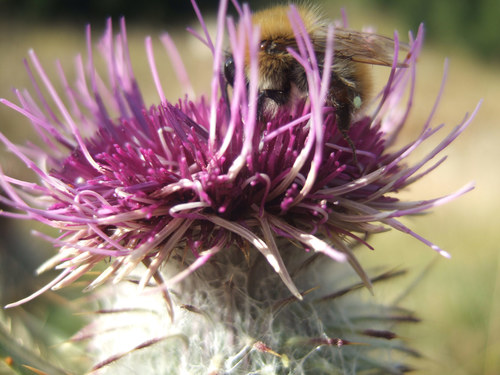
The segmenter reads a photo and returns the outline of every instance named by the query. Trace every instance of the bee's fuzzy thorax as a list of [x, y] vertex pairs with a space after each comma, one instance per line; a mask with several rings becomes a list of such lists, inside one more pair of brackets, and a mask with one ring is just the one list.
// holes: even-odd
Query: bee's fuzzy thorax
[[[279, 37], [294, 38], [294, 32], [289, 18], [290, 6], [288, 5], [281, 5], [256, 12], [253, 16], [253, 24], [260, 27], [261, 39], [269, 39]], [[327, 23], [317, 7], [304, 4], [295, 4], [296, 7], [306, 30], [311, 36], [320, 33], [324, 33]]]

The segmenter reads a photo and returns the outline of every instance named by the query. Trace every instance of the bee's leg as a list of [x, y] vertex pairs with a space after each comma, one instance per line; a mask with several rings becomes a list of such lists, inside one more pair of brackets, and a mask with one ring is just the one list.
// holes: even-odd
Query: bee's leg
[[353, 112], [355, 108], [354, 103], [354, 98], [358, 95], [352, 83], [345, 79], [341, 79], [337, 73], [333, 72], [331, 84], [332, 89], [328, 98], [327, 103], [335, 108], [337, 128], [351, 149], [353, 157], [352, 158], [354, 163], [361, 171], [361, 167], [358, 163], [356, 149], [354, 144], [348, 134], [348, 131], [351, 125]]
[[352, 119], [352, 110], [349, 105], [343, 104], [337, 104], [335, 114], [336, 112], [337, 127], [345, 141], [347, 142], [352, 151], [353, 155], [353, 161], [355, 165], [358, 165], [356, 150], [355, 146], [348, 134], [348, 131], [350, 127]]

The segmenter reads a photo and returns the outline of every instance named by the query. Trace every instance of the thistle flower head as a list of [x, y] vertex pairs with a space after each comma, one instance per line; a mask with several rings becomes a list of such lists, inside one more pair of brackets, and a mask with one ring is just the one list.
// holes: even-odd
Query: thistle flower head
[[[0, 174], [0, 183], [7, 196], [0, 197], [0, 202], [21, 213], [3, 212], [6, 216], [37, 220], [60, 230], [60, 236], [50, 240], [61, 250], [40, 268], [40, 272], [54, 267], [61, 270], [59, 276], [38, 293], [66, 286], [106, 260], [109, 266], [88, 286], [92, 288], [109, 280], [117, 282], [125, 278], [141, 263], [148, 267], [139, 284], [144, 286], [154, 279], [164, 290], [184, 279], [220, 252], [260, 252], [296, 298], [303, 298], [287, 269], [279, 244], [290, 242], [308, 251], [324, 254], [335, 261], [348, 261], [367, 284], [368, 278], [350, 250], [355, 243], [368, 246], [364, 236], [392, 228], [408, 233], [445, 256], [446, 252], [403, 225], [397, 218], [423, 212], [458, 196], [472, 187], [466, 187], [445, 197], [417, 202], [401, 201], [393, 194], [419, 179], [444, 160], [426, 165], [462, 132], [471, 121], [469, 115], [429, 153], [415, 164], [406, 164], [407, 157], [439, 129], [430, 127], [430, 118], [415, 141], [395, 151], [388, 151], [411, 109], [416, 63], [424, 37], [422, 27], [411, 40], [405, 68], [398, 67], [398, 42], [395, 34], [395, 57], [388, 81], [376, 100], [372, 110], [356, 116], [350, 127], [349, 136], [356, 148], [358, 165], [354, 163], [351, 149], [337, 129], [335, 109], [323, 106], [329, 87], [329, 70], [318, 67], [310, 40], [297, 10], [291, 6], [289, 14], [298, 48], [290, 52], [304, 68], [308, 84], [308, 98], [291, 109], [283, 108], [269, 121], [261, 122], [257, 114], [259, 29], [253, 26], [249, 8], [236, 6], [241, 20], [237, 24], [226, 16], [227, 1], [220, 1], [216, 39], [211, 38], [201, 17], [203, 33], [194, 35], [213, 53], [211, 96], [196, 98], [185, 97], [176, 103], [167, 102], [158, 74], [151, 41], [146, 38], [146, 52], [160, 100], [152, 106], [144, 103], [130, 64], [125, 23], [122, 19], [118, 33], [114, 38], [110, 20], [98, 47], [107, 66], [107, 79], [95, 67], [90, 32], [87, 27], [88, 58], [85, 62], [79, 56], [76, 61], [77, 80], [73, 86], [68, 82], [62, 67], [57, 66], [64, 91], [57, 92], [34, 52], [30, 51], [26, 66], [34, 87], [34, 97], [27, 91], [16, 91], [19, 104], [2, 99], [3, 103], [28, 118], [47, 147], [41, 149], [27, 148], [13, 144], [0, 133], [0, 138], [6, 146], [39, 175], [39, 183], [25, 182]], [[224, 57], [224, 37], [227, 33], [235, 65], [235, 78], [231, 95], [227, 95], [221, 69]], [[179, 259], [184, 268], [164, 281], [158, 271], [162, 266]], [[334, 27], [329, 27], [324, 61], [332, 61]], [[161, 40], [174, 59], [178, 54], [166, 34]], [[177, 71], [184, 82], [189, 82], [182, 64], [176, 64]], [[49, 94], [44, 96], [38, 81]]]

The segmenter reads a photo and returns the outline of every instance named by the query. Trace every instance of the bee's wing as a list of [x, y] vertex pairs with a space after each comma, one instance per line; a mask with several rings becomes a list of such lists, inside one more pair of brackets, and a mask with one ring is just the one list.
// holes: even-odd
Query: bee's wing
[[[336, 27], [334, 37], [334, 44], [335, 56], [338, 58], [348, 59], [356, 62], [387, 66], [392, 66], [394, 55], [395, 44], [393, 39], [373, 33], [350, 30]], [[405, 43], [399, 43], [399, 52], [407, 52], [409, 48]], [[407, 66], [403, 63], [399, 62], [397, 66], [402, 67]], [[403, 58], [407, 53], [403, 53]]]

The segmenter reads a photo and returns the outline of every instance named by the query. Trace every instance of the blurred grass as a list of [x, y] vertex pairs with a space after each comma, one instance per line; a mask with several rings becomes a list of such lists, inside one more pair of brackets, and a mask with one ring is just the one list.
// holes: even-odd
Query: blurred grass
[[[442, 77], [444, 57], [449, 57], [450, 67], [446, 88], [433, 124], [446, 123], [443, 135], [459, 122], [467, 111], [471, 112], [480, 99], [485, 99], [482, 107], [470, 128], [445, 151], [450, 158], [434, 172], [401, 194], [408, 199], [425, 199], [447, 194], [474, 179], [477, 188], [458, 200], [436, 209], [429, 215], [404, 220], [407, 225], [451, 253], [452, 260], [438, 259], [428, 272], [405, 298], [406, 307], [414, 309], [424, 322], [409, 327], [403, 334], [427, 358], [413, 363], [421, 374], [457, 374], [492, 375], [500, 373], [500, 299], [499, 254], [500, 233], [497, 216], [500, 203], [494, 200], [499, 187], [500, 137], [499, 117], [500, 69], [494, 63], [485, 61], [453, 45], [432, 44], [424, 46], [417, 73], [417, 92], [412, 116], [398, 144], [403, 144], [419, 131], [434, 103]], [[85, 53], [83, 25], [58, 25], [19, 24], [8, 21], [0, 22], [0, 96], [13, 99], [10, 87], [31, 87], [21, 63], [29, 48], [34, 48], [51, 77], [56, 77], [53, 60], [60, 59], [68, 74], [72, 72], [73, 57], [80, 52]], [[141, 88], [145, 93], [145, 103], [156, 103], [157, 99], [144, 52], [143, 41], [146, 35], [158, 36], [165, 28], [172, 33], [186, 64], [197, 94], [207, 93], [209, 89], [211, 62], [206, 49], [184, 32], [166, 27], [130, 25], [128, 32], [134, 67]], [[406, 235], [393, 231], [370, 239], [376, 248], [374, 252], [362, 251], [359, 255], [363, 264], [409, 267], [416, 278], [436, 257], [430, 249]], [[32, 223], [22, 223], [14, 230], [3, 230], [0, 242], [0, 255], [2, 274], [6, 269], [6, 255], [12, 252], [23, 254], [19, 261], [37, 263], [53, 250], [36, 240], [26, 240]], [[352, 27], [358, 28], [368, 24], [377, 27], [380, 33], [391, 35], [394, 28], [398, 28], [403, 39], [407, 30], [402, 20], [387, 19], [386, 15], [361, 3], [350, 2], [346, 8]], [[27, 120], [4, 107], [0, 107], [0, 130], [18, 144], [34, 136]], [[81, 320], [66, 314], [64, 318], [56, 319], [68, 306], [60, 304], [44, 315], [39, 310], [47, 301], [26, 304], [22, 309], [38, 311], [38, 321], [42, 328], [47, 321], [66, 322], [63, 332], [69, 337], [81, 324]], [[170, 100], [175, 101], [182, 93], [166, 55], [157, 42], [155, 51], [160, 70], [160, 74]], [[2, 149], [0, 155], [2, 167], [7, 174], [19, 178], [31, 178], [24, 167]], [[28, 289], [12, 292], [13, 282], [0, 285], [0, 299], [3, 304], [26, 295]], [[375, 290], [376, 298], [387, 298], [406, 286], [402, 281], [391, 291]], [[19, 311], [5, 311], [6, 320], [19, 318]], [[94, 41], [98, 39], [105, 20], [93, 30]], [[7, 240], [23, 239], [14, 247]], [[336, 8], [327, 11], [333, 17], [339, 13]], [[46, 332], [55, 329], [52, 323], [46, 327]], [[31, 272], [34, 265], [28, 265], [26, 271]], [[384, 81], [376, 77], [377, 85]]]

